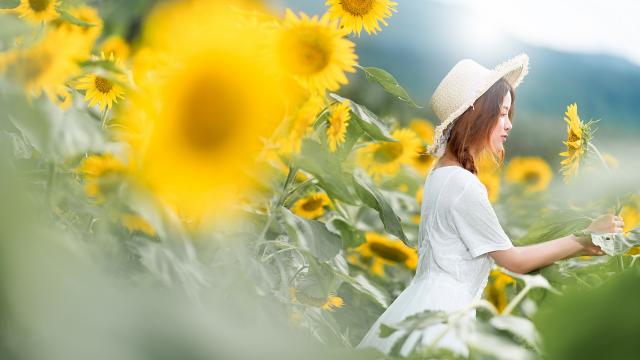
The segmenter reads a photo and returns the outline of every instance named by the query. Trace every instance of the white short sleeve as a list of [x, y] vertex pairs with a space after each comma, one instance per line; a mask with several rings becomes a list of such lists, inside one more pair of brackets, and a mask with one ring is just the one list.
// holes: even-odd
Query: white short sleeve
[[476, 183], [472, 181], [466, 185], [463, 191], [451, 205], [450, 214], [450, 219], [453, 226], [470, 253], [474, 257], [493, 251], [500, 250], [505, 250], [514, 246], [502, 228], [499, 222], [495, 212], [489, 201], [485, 188], [480, 182]]

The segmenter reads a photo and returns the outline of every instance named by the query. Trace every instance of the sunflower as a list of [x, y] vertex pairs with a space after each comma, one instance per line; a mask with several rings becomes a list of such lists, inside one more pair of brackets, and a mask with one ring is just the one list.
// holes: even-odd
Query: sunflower
[[47, 22], [56, 19], [59, 15], [57, 8], [60, 4], [59, 0], [21, 0], [19, 5], [15, 9], [15, 10], [19, 17], [27, 19], [29, 21], [38, 23], [43, 22]]
[[[223, 4], [213, 1], [161, 3], [148, 19], [143, 37], [153, 50], [166, 55], [168, 65], [160, 77], [140, 77], [138, 88], [150, 90], [132, 96], [131, 113], [120, 120], [123, 127], [148, 129], [147, 137], [136, 141], [135, 153], [137, 176], [160, 200], [184, 218], [199, 224], [206, 220], [221, 220], [238, 213], [233, 211], [239, 194], [245, 194], [253, 189], [256, 172], [253, 165], [262, 145], [261, 139], [270, 137], [283, 116], [283, 102], [278, 80], [273, 75], [276, 66], [261, 56], [264, 48], [261, 34], [247, 27], [237, 27], [237, 17]], [[153, 102], [146, 98], [145, 93], [153, 94]]]
[[120, 36], [112, 35], [103, 41], [99, 50], [109, 56], [112, 54], [116, 58], [123, 59], [127, 59], [129, 56], [129, 46], [127, 42]]
[[142, 217], [138, 215], [134, 214], [121, 214], [121, 221], [122, 225], [128, 229], [130, 233], [139, 232], [151, 236], [155, 236], [156, 232], [152, 225], [146, 220]]
[[424, 186], [421, 185], [416, 192], [416, 193], [415, 197], [418, 204], [419, 205], [421, 205], [423, 200], [424, 190]]
[[486, 299], [494, 305], [500, 314], [507, 307], [507, 293], [506, 289], [508, 285], [515, 286], [516, 282], [512, 277], [504, 273], [497, 268], [493, 268], [490, 273], [490, 277], [491, 281], [484, 291]]
[[358, 246], [355, 250], [361, 257], [370, 262], [370, 268], [373, 273], [379, 276], [384, 276], [384, 265], [403, 265], [409, 269], [415, 270], [417, 265], [418, 259], [417, 251], [413, 248], [409, 247], [399, 240], [392, 240], [380, 234], [373, 232], [367, 232], [365, 235], [366, 242]]
[[355, 52], [355, 44], [344, 37], [346, 32], [337, 28], [335, 23], [331, 22], [327, 14], [319, 18], [315, 16], [310, 18], [302, 12], [298, 18], [291, 10], [287, 9], [283, 23], [276, 33], [276, 56], [283, 73], [290, 75], [305, 88], [313, 92], [322, 93], [326, 90], [335, 91], [343, 84], [349, 83], [344, 72], [354, 72], [357, 59]]
[[620, 212], [620, 216], [623, 218], [624, 222], [623, 232], [626, 237], [629, 233], [629, 231], [639, 226], [640, 224], [640, 210], [637, 206], [627, 204], [627, 205], [623, 206]]
[[408, 129], [398, 129], [391, 134], [398, 142], [381, 142], [371, 143], [358, 150], [356, 159], [359, 165], [363, 168], [377, 181], [383, 176], [392, 176], [398, 173], [401, 164], [410, 164], [414, 158], [420, 145], [420, 140], [412, 130]]
[[84, 177], [84, 186], [85, 192], [89, 197], [94, 198], [99, 202], [105, 202], [107, 194], [113, 191], [118, 185], [123, 176], [126, 172], [127, 168], [118, 158], [111, 154], [105, 154], [101, 155], [91, 155], [84, 159], [76, 171]]
[[338, 144], [344, 143], [346, 133], [350, 118], [350, 101], [346, 99], [343, 103], [335, 104], [331, 107], [331, 113], [328, 120], [327, 135], [328, 143], [330, 152], [336, 152]]
[[479, 158], [476, 164], [477, 172], [478, 170], [477, 176], [481, 183], [485, 186], [490, 202], [495, 203], [500, 198], [501, 182], [500, 169], [499, 165], [489, 153], [485, 152]]
[[69, 43], [63, 34], [55, 31], [48, 31], [40, 40], [30, 47], [11, 50], [3, 54], [2, 67], [1, 71], [5, 72], [10, 79], [22, 85], [29, 95], [38, 96], [44, 91], [53, 100], [63, 92], [65, 82], [80, 71], [77, 61], [80, 57], [73, 43]]
[[424, 119], [420, 118], [415, 118], [410, 121], [409, 128], [412, 130], [419, 136], [422, 141], [428, 144], [433, 144], [434, 138], [434, 127], [432, 123]]
[[311, 95], [299, 108], [295, 115], [287, 138], [282, 140], [281, 153], [285, 154], [300, 153], [303, 138], [309, 133], [318, 113], [323, 109], [323, 99], [321, 96]]
[[[108, 76], [96, 73], [92, 73], [84, 76], [77, 81], [76, 89], [85, 90], [85, 95], [84, 100], [89, 102], [90, 107], [98, 104], [101, 112], [110, 109], [114, 103], [117, 103], [118, 98], [123, 98], [125, 92], [122, 84], [126, 82], [126, 77], [122, 74], [115, 74]], [[107, 59], [103, 52], [101, 56], [102, 61], [107, 60], [117, 66], [119, 66], [119, 59], [115, 59], [112, 52]]]
[[67, 43], [72, 44], [79, 54], [83, 57], [89, 57], [93, 48], [95, 42], [102, 32], [103, 26], [103, 22], [95, 8], [88, 6], [79, 6], [68, 9], [69, 14], [91, 26], [84, 26], [76, 25], [68, 21], [63, 18], [59, 18], [52, 22], [53, 29], [62, 33]]
[[308, 219], [314, 219], [324, 214], [324, 206], [330, 206], [331, 203], [329, 197], [324, 193], [314, 192], [301, 199], [297, 200], [292, 209], [294, 213]]
[[325, 297], [319, 298], [311, 296], [299, 291], [295, 288], [291, 287], [289, 290], [289, 294], [292, 302], [299, 303], [319, 308], [326, 311], [332, 311], [337, 308], [340, 308], [344, 306], [344, 300], [340, 297], [332, 293]]
[[416, 151], [416, 153], [413, 157], [411, 163], [413, 167], [421, 176], [425, 176], [429, 171], [435, 164], [437, 159], [427, 151], [427, 147], [424, 145], [419, 145]]
[[340, 20], [340, 25], [359, 36], [363, 27], [370, 34], [375, 34], [381, 30], [379, 22], [386, 26], [388, 25], [385, 19], [391, 16], [396, 10], [397, 3], [389, 0], [327, 0], [325, 5], [330, 7], [328, 13], [332, 19]]
[[585, 124], [581, 120], [578, 114], [577, 104], [575, 103], [568, 106], [566, 111], [564, 120], [568, 124], [567, 129], [567, 141], [562, 141], [567, 147], [567, 151], [558, 154], [567, 158], [561, 161], [563, 175], [565, 183], [578, 174], [579, 165], [587, 153], [589, 143], [591, 139], [593, 131], [591, 127], [593, 120]]
[[523, 184], [527, 193], [532, 193], [542, 191], [546, 189], [551, 181], [553, 174], [549, 165], [541, 157], [514, 157], [510, 161], [505, 170], [505, 180], [509, 183]]

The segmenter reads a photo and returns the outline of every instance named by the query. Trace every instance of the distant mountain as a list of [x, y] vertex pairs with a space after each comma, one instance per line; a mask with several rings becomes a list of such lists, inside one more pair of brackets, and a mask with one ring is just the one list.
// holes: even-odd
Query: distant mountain
[[[526, 44], [504, 35], [489, 49], [481, 43], [473, 43], [467, 34], [475, 29], [470, 23], [469, 15], [457, 7], [436, 2], [415, 0], [401, 0], [393, 17], [388, 20], [389, 25], [374, 37], [363, 32], [361, 38], [355, 38], [360, 65], [381, 67], [393, 74], [424, 109], [416, 112], [394, 100], [390, 100], [371, 86], [362, 86], [362, 75], [352, 76], [352, 83], [341, 91], [348, 96], [367, 105], [379, 114], [394, 114], [402, 117], [419, 115], [436, 120], [428, 105], [430, 97], [440, 81], [456, 62], [464, 58], [471, 58], [490, 68], [524, 51], [530, 56], [530, 72], [517, 91], [516, 103], [517, 121], [528, 124], [527, 128], [539, 131], [540, 124], [553, 124], [556, 133], [564, 128], [563, 115], [567, 105], [577, 101], [582, 119], [603, 118], [599, 124], [601, 136], [619, 134], [623, 128], [626, 134], [640, 132], [640, 67], [624, 59], [607, 55], [580, 54], [564, 52]], [[305, 1], [303, 0], [276, 1], [280, 7], [288, 6], [297, 11], [304, 11], [310, 14], [323, 14], [326, 10], [322, 0]]]

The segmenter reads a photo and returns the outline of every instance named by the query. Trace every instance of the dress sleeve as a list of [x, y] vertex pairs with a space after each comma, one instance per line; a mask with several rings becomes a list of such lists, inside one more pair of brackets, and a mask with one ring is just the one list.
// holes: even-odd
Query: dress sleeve
[[462, 192], [452, 204], [450, 211], [450, 219], [454, 228], [472, 256], [476, 257], [491, 251], [502, 250], [506, 250], [514, 246], [502, 228], [499, 222], [495, 212], [488, 199], [486, 190], [481, 183], [469, 182]]

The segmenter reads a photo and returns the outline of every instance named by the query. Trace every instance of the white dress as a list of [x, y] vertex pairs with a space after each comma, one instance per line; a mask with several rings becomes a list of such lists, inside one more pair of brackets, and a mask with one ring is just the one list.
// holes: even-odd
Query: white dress
[[[494, 261], [487, 253], [492, 251], [509, 249], [514, 246], [503, 230], [489, 201], [486, 188], [473, 173], [456, 165], [435, 168], [430, 171], [425, 181], [419, 228], [418, 247], [419, 259], [415, 275], [411, 282], [376, 321], [356, 348], [374, 347], [388, 355], [394, 341], [404, 334], [399, 330], [386, 339], [378, 336], [380, 323], [393, 324], [408, 316], [428, 309], [450, 311], [458, 310], [480, 299]], [[427, 345], [448, 325], [440, 324], [429, 327], [424, 331], [411, 334], [400, 351], [401, 356], [407, 356], [410, 349], [420, 340]], [[448, 348], [464, 356], [468, 356], [468, 347], [451, 330], [438, 342], [438, 346]], [[475, 310], [468, 315], [475, 317]]]

